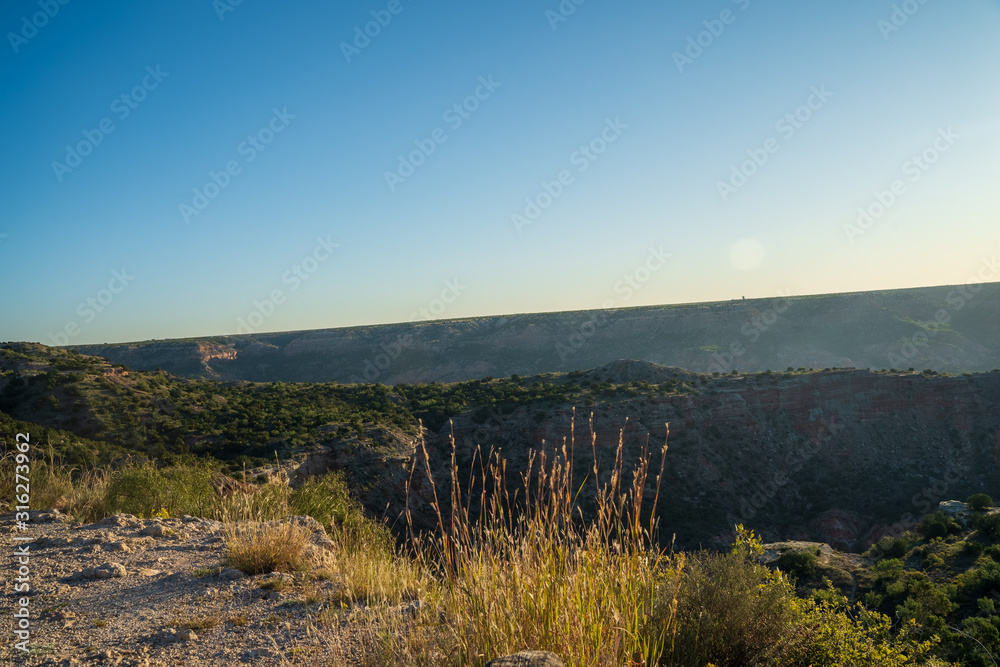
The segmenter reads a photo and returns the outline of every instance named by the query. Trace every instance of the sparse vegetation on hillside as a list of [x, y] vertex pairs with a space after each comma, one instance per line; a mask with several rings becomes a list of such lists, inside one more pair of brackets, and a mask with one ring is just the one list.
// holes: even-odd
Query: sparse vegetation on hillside
[[[815, 555], [807, 551], [787, 552], [775, 564], [798, 580], [797, 593], [803, 599], [827, 600], [830, 594], [837, 596], [851, 594], [869, 610], [892, 620], [892, 633], [901, 633], [915, 642], [932, 642], [929, 654], [945, 662], [976, 667], [993, 667], [1000, 658], [1000, 512], [985, 510], [962, 519], [938, 511], [929, 515], [913, 530], [894, 537], [886, 536], [865, 553], [866, 560], [847, 577], [837, 581], [838, 568], [817, 563]], [[852, 614], [857, 620], [864, 617]]]
[[678, 375], [658, 385], [640, 380], [618, 385], [609, 379], [578, 382], [579, 374], [545, 376], [528, 384], [510, 379], [485, 379], [447, 385], [429, 384], [399, 386], [284, 383], [231, 383], [180, 379], [163, 372], [132, 372], [99, 358], [35, 344], [5, 344], [0, 347], [0, 420], [12, 420], [8, 415], [26, 415], [64, 430], [32, 429], [44, 439], [55, 439], [54, 452], [66, 463], [88, 467], [110, 462], [126, 454], [176, 463], [191, 455], [220, 462], [231, 473], [268, 463], [276, 451], [282, 455], [332, 439], [366, 435], [366, 428], [376, 425], [414, 434], [419, 419], [436, 431], [460, 411], [473, 410], [475, 420], [482, 423], [526, 405], [553, 405], [604, 397], [697, 393], [691, 374]]
[[967, 499], [966, 504], [972, 511], [979, 512], [985, 511], [993, 507], [993, 499], [988, 494], [982, 493], [974, 494]]
[[[501, 425], [508, 414], [543, 429], [547, 413], [539, 406], [594, 402], [623, 409], [664, 396], [703, 397], [755, 383], [769, 388], [781, 380], [777, 374], [711, 376], [669, 371], [657, 382], [616, 377], [608, 369], [529, 378], [487, 379], [447, 385], [358, 385], [236, 384], [181, 380], [163, 373], [137, 373], [64, 350], [22, 345], [0, 347], [0, 402], [3, 433], [32, 432], [32, 508], [56, 507], [87, 523], [121, 511], [145, 517], [193, 515], [227, 520], [230, 563], [251, 572], [293, 570], [342, 582], [326, 610], [363, 603], [377, 610], [365, 642], [373, 664], [480, 664], [487, 657], [529, 646], [556, 650], [571, 664], [648, 662], [666, 665], [891, 665], [934, 664], [991, 665], [1000, 653], [1000, 519], [985, 493], [969, 497], [969, 517], [929, 513], [915, 531], [883, 539], [866, 555], [870, 562], [846, 570], [812, 550], [784, 553], [771, 568], [761, 564], [758, 538], [743, 530], [733, 551], [677, 553], [662, 550], [655, 534], [656, 479], [643, 456], [637, 476], [620, 449], [604, 451], [605, 471], [593, 468], [599, 452], [575, 451], [572, 433], [566, 450], [550, 442], [526, 468], [505, 469], [500, 458], [458, 451], [452, 440], [451, 484], [435, 478], [430, 460], [448, 452], [423, 449], [425, 486], [443, 485], [431, 508], [438, 530], [418, 537], [414, 525], [404, 551], [386, 526], [364, 511], [348, 485], [348, 470], [310, 478], [292, 489], [280, 474], [244, 475], [244, 467], [266, 462], [265, 454], [334, 441], [363, 450], [374, 426], [385, 425], [415, 435], [420, 417], [438, 429], [453, 415]], [[320, 562], [302, 557], [302, 532], [285, 521], [290, 515], [310, 515], [323, 525], [334, 545]], [[728, 427], [711, 424], [705, 432], [717, 441], [729, 437]], [[690, 450], [702, 437], [688, 430], [677, 449]], [[220, 471], [253, 483], [218, 486]], [[0, 479], [0, 493], [13, 498], [12, 474]], [[975, 435], [985, 443], [996, 435], [980, 426]], [[0, 457], [0, 469], [9, 471], [14, 463], [10, 454]], [[412, 603], [403, 616], [395, 606]]]
[[[307, 577], [337, 578], [342, 583], [335, 598], [318, 599], [317, 633], [328, 610], [362, 600], [376, 611], [363, 634], [369, 664], [396, 664], [403, 658], [416, 664], [467, 665], [528, 645], [559, 652], [568, 664], [765, 665], [878, 667], [922, 664], [937, 640], [918, 618], [897, 629], [880, 613], [854, 608], [838, 595], [823, 591], [815, 597], [798, 598], [786, 577], [759, 564], [760, 542], [744, 531], [730, 554], [673, 554], [659, 550], [652, 538], [656, 518], [641, 511], [646, 488], [655, 488], [655, 471], [620, 469], [621, 456], [603, 490], [598, 521], [584, 526], [575, 519], [574, 487], [592, 480], [572, 478], [574, 467], [562, 458], [537, 460], [519, 496], [490, 495], [477, 518], [459, 511], [449, 520], [441, 515], [438, 533], [415, 540], [413, 552], [393, 549], [384, 528], [363, 517], [336, 474], [294, 490], [280, 479], [208, 503], [209, 481], [202, 466], [175, 466], [154, 472], [147, 464], [128, 467], [106, 477], [83, 477], [73, 485], [71, 494], [98, 499], [87, 509], [87, 521], [120, 509], [123, 489], [138, 493], [139, 504], [127, 508], [153, 517], [171, 514], [161, 503], [227, 520], [228, 564], [250, 573], [302, 570]], [[335, 546], [326, 559], [308, 561], [302, 548], [307, 534], [285, 517], [311, 507], [313, 517], [327, 526]], [[967, 576], [962, 586], [978, 590], [994, 572], [988, 567]], [[897, 560], [879, 564], [883, 576], [906, 578], [904, 564]], [[470, 490], [460, 488], [453, 459], [451, 494], [462, 495]], [[142, 492], [143, 485], [164, 483], [168, 494]], [[494, 457], [491, 480], [502, 474], [502, 462]], [[393, 608], [410, 600], [416, 600], [402, 617]]]
[[[482, 376], [483, 361], [489, 364], [495, 377], [516, 374], [525, 377], [547, 372], [597, 367], [625, 357], [720, 374], [752, 370], [840, 366], [845, 358], [856, 368], [914, 367], [954, 373], [969, 370], [984, 372], [997, 366], [996, 332], [1000, 285], [992, 283], [951, 313], [947, 327], [926, 320], [955, 302], [955, 287], [940, 287], [660, 306], [617, 308], [608, 310], [529, 314], [294, 332], [81, 346], [83, 352], [102, 355], [137, 368], [152, 370], [161, 367], [186, 378], [220, 377], [229, 380], [317, 382], [409, 382], [412, 377], [460, 381]], [[933, 332], [920, 344], [908, 348], [907, 338], [929, 331]], [[205, 350], [225, 350], [227, 359], [211, 358]]]

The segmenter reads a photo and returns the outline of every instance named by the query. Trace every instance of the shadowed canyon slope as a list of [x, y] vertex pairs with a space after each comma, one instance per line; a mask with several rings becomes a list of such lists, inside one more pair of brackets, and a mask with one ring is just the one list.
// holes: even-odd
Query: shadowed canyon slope
[[824, 368], [832, 367], [932, 369], [941, 372], [984, 371], [1000, 368], [1000, 283], [985, 284], [664, 306], [493, 317], [281, 333], [266, 333], [74, 347], [83, 353], [101, 356], [139, 370], [163, 369], [181, 376], [228, 380], [383, 383], [446, 382], [591, 368], [627, 357], [703, 372], [782, 370], [787, 367]]
[[[1000, 372], [964, 376], [876, 373], [865, 371], [765, 374], [694, 381], [698, 391], [684, 395], [652, 396], [642, 389], [663, 382], [677, 371], [640, 362], [621, 361], [581, 374], [579, 382], [612, 380], [628, 387], [575, 414], [576, 451], [581, 480], [592, 459], [588, 420], [592, 409], [602, 483], [610, 476], [621, 428], [626, 470], [631, 470], [648, 440], [656, 468], [669, 421], [670, 433], [659, 510], [666, 538], [675, 533], [680, 546], [727, 545], [733, 524], [742, 522], [771, 539], [819, 540], [845, 550], [864, 548], [884, 536], [909, 530], [941, 501], [1000, 488]], [[530, 451], [556, 454], [569, 434], [573, 411], [567, 404], [544, 409], [533, 405], [477, 415], [467, 413], [454, 417], [454, 430], [459, 464], [472, 465], [476, 442], [501, 448], [508, 462], [508, 478], [523, 470]], [[437, 479], [446, 480], [450, 430], [447, 425], [428, 438], [431, 459], [438, 463]], [[416, 483], [421, 500], [410, 504], [419, 518], [432, 526], [429, 489]], [[582, 486], [582, 499], [585, 504], [593, 489], [589, 483]], [[332, 444], [329, 456], [337, 458], [338, 445]], [[403, 477], [387, 488], [402, 488]], [[392, 504], [401, 509], [401, 494]], [[652, 499], [652, 480], [647, 495]]]

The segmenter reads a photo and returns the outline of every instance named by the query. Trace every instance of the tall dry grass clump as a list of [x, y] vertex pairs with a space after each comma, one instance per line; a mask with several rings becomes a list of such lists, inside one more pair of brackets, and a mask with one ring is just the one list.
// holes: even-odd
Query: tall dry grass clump
[[312, 516], [323, 524], [333, 544], [324, 564], [318, 573], [339, 580], [338, 602], [342, 604], [358, 603], [392, 605], [417, 598], [421, 590], [427, 587], [425, 572], [412, 560], [398, 553], [392, 533], [386, 525], [366, 516], [362, 506], [350, 493], [343, 474], [329, 471], [326, 475], [308, 478], [290, 493], [289, 500], [293, 513]]
[[[30, 461], [30, 477], [31, 481], [30, 508], [34, 510], [57, 509], [81, 521], [96, 520], [106, 515], [106, 491], [110, 476], [106, 469], [83, 470], [58, 464], [54, 452], [41, 450], [41, 456]], [[11, 452], [0, 458], [0, 497], [11, 500], [14, 496], [15, 486], [16, 452]], [[10, 510], [15, 505], [11, 501]]]
[[[444, 622], [434, 631], [415, 623], [401, 641], [389, 642], [387, 658], [465, 665], [483, 664], [491, 658], [531, 648], [554, 651], [569, 665], [610, 665], [655, 664], [669, 649], [674, 630], [674, 615], [652, 614], [665, 588], [677, 591], [683, 562], [666, 556], [655, 541], [655, 508], [668, 445], [663, 444], [652, 509], [644, 513], [643, 506], [650, 480], [648, 439], [639, 464], [631, 472], [624, 469], [624, 428], [620, 431], [614, 466], [606, 483], [599, 484], [596, 462], [586, 480], [573, 479], [575, 436], [572, 426], [569, 441], [555, 452], [532, 453], [513, 493], [509, 491], [506, 462], [495, 452], [479, 460], [479, 479], [469, 482], [467, 494], [462, 491], [452, 435], [450, 517], [443, 516], [426, 449], [423, 445], [425, 471], [430, 481], [438, 523], [437, 534], [430, 538], [412, 535], [419, 561], [436, 572], [440, 584], [431, 602]], [[584, 523], [579, 502], [585, 485], [594, 484], [594, 518]], [[478, 513], [468, 500], [478, 483]], [[591, 446], [596, 458], [596, 437], [590, 417]]]
[[[425, 586], [423, 571], [413, 560], [398, 555], [391, 534], [386, 526], [365, 516], [360, 503], [350, 495], [343, 477], [335, 472], [306, 481], [293, 490], [283, 475], [249, 493], [233, 493], [221, 502], [220, 517], [224, 523], [224, 537], [229, 565], [250, 574], [303, 571], [339, 581], [336, 603], [395, 604], [416, 598]], [[310, 548], [311, 531], [292, 518], [304, 515], [311, 516], [324, 526], [333, 548], [322, 552]]]
[[416, 599], [430, 586], [426, 571], [417, 563], [392, 549], [384, 550], [376, 544], [369, 548], [352, 541], [345, 544], [336, 535], [331, 538], [336, 546], [328, 556], [327, 573], [339, 582], [336, 597], [341, 606], [356, 603], [367, 605], [395, 605]]
[[227, 561], [230, 566], [251, 575], [275, 572], [293, 572], [305, 569], [307, 562], [307, 548], [310, 538], [310, 532], [303, 527], [290, 521], [261, 521], [252, 519], [247, 521], [227, 523], [224, 530], [224, 538], [227, 549]]
[[308, 563], [307, 550], [311, 534], [305, 527], [291, 520], [291, 490], [282, 479], [278, 483], [267, 484], [251, 493], [233, 493], [221, 503], [220, 514], [224, 524], [223, 537], [227, 550], [227, 561], [230, 566], [251, 575], [273, 572], [293, 572], [305, 569]]

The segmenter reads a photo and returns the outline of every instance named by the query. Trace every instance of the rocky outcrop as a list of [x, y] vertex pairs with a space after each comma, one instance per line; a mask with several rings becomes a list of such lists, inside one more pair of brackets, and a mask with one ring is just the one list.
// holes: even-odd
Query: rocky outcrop
[[224, 361], [232, 362], [236, 360], [238, 353], [237, 349], [223, 342], [211, 340], [202, 340], [182, 339], [178, 340], [150, 341], [122, 344], [73, 347], [84, 354], [91, 354], [104, 357], [135, 370], [166, 370], [178, 376], [217, 379], [223, 377], [213, 368], [213, 363]]
[[[322, 475], [329, 471], [338, 471], [344, 475], [349, 485], [372, 516], [388, 519], [391, 526], [401, 535], [405, 530], [405, 521], [401, 520], [406, 506], [406, 485], [419, 442], [417, 438], [398, 429], [383, 427], [370, 427], [360, 435], [355, 434], [339, 438], [331, 433], [323, 450], [308, 455], [292, 474], [290, 480], [291, 486], [297, 486], [308, 477]], [[433, 518], [429, 513], [425, 516], [418, 511], [421, 526], [433, 526]]]
[[216, 470], [213, 474], [211, 482], [213, 489], [220, 497], [225, 498], [237, 491], [244, 493], [252, 492], [255, 488], [253, 485], [236, 480]]

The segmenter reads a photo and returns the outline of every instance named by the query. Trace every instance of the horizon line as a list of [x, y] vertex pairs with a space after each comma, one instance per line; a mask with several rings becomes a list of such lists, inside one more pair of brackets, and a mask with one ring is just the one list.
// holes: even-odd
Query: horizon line
[[953, 284], [864, 290], [796, 295], [780, 295], [766, 297], [738, 298], [710, 301], [669, 303], [635, 306], [620, 306], [609, 308], [595, 308], [560, 311], [540, 311], [516, 313], [505, 313], [434, 319], [375, 323], [340, 326], [241, 333], [207, 334], [173, 338], [159, 338], [114, 342], [79, 343], [67, 345], [48, 345], [41, 341], [7, 341], [11, 342], [32, 342], [55, 348], [68, 349], [92, 346], [141, 344], [145, 343], [174, 341], [178, 342], [234, 338], [249, 336], [274, 335], [371, 328], [372, 327], [394, 327], [410, 325], [442, 324], [440, 323], [532, 316], [621, 311], [666, 308], [677, 308], [751, 302], [770, 301], [777, 299], [796, 299], [874, 294], [893, 292], [955, 288], [976, 284], [981, 285], [1000, 285], [1000, 281], [990, 282]]

